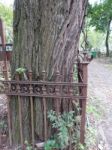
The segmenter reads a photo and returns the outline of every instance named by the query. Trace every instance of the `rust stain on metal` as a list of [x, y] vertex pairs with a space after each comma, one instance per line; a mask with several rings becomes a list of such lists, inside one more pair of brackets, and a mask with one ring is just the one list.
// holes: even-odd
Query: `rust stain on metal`
[[[84, 57], [83, 61], [76, 64], [78, 69], [79, 77], [78, 75], [79, 79], [78, 82], [74, 82], [73, 78], [74, 74], [73, 69], [72, 67], [71, 72], [69, 76], [69, 80], [66, 82], [64, 79], [63, 75], [59, 73], [58, 68], [56, 71], [55, 81], [46, 81], [46, 73], [44, 70], [42, 73], [43, 76], [42, 81], [33, 81], [32, 78], [32, 71], [28, 71], [28, 80], [22, 81], [24, 80], [20, 80], [19, 75], [19, 74], [16, 75], [16, 79], [14, 80], [8, 80], [7, 73], [4, 69], [4, 73], [5, 79], [4, 83], [6, 90], [5, 92], [9, 98], [9, 100], [11, 96], [16, 96], [18, 97], [19, 111], [19, 121], [20, 129], [21, 145], [25, 144], [24, 143], [24, 139], [22, 121], [22, 106], [21, 101], [22, 97], [29, 97], [31, 106], [30, 105], [31, 115], [31, 132], [32, 144], [34, 148], [35, 142], [34, 122], [34, 105], [33, 100], [36, 96], [37, 97], [42, 99], [43, 106], [43, 110], [44, 120], [43, 118], [44, 124], [44, 137], [45, 141], [46, 141], [48, 137], [47, 132], [48, 125], [47, 124], [47, 106], [46, 101], [48, 101], [51, 97], [54, 101], [55, 107], [55, 111], [58, 113], [56, 114], [60, 113], [60, 109], [61, 101], [66, 101], [69, 105], [69, 111], [71, 111], [73, 106], [73, 101], [77, 100], [80, 101], [81, 111], [81, 117], [80, 136], [80, 141], [83, 145], [84, 141], [85, 130], [86, 112], [87, 90], [87, 69], [88, 63]], [[9, 133], [10, 145], [12, 145], [11, 125], [10, 114], [10, 109], [8, 106], [8, 115]], [[79, 92], [76, 96], [74, 92], [74, 87], [77, 87], [79, 90]], [[72, 148], [72, 143], [70, 143], [69, 148], [71, 150]], [[63, 73], [66, 71], [64, 69]], [[86, 55], [83, 56], [86, 57]]]

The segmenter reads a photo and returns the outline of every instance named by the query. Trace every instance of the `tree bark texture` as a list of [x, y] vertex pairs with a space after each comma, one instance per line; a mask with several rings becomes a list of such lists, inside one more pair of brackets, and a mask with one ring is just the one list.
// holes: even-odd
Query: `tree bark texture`
[[106, 50], [106, 56], [109, 57], [109, 40], [110, 30], [111, 18], [110, 18], [108, 22], [107, 27], [106, 38], [105, 42]]
[[[87, 0], [15, 0], [14, 7], [14, 47], [12, 61], [12, 77], [14, 74], [16, 69], [20, 67], [24, 67], [28, 69], [33, 71], [33, 80], [41, 79], [43, 70], [47, 71], [47, 80], [53, 80], [53, 76], [55, 73], [55, 69], [58, 69], [61, 74], [64, 67], [67, 68], [65, 73], [66, 77], [69, 73], [72, 66], [73, 67], [74, 60], [76, 59], [78, 50], [79, 43], [79, 39], [87, 3]], [[38, 140], [43, 140], [43, 108], [40, 98], [39, 100], [35, 99], [34, 101], [35, 111], [35, 134]], [[13, 132], [13, 143], [19, 143], [18, 122], [17, 115], [18, 109], [18, 105], [16, 100], [11, 101], [12, 116], [12, 120], [13, 124], [12, 128]], [[23, 101], [23, 107], [24, 120], [24, 135], [27, 140], [30, 136], [30, 132], [29, 111], [28, 113], [29, 107], [29, 102], [26, 97]], [[48, 105], [48, 109], [52, 109], [52, 101], [49, 101], [47, 105]]]

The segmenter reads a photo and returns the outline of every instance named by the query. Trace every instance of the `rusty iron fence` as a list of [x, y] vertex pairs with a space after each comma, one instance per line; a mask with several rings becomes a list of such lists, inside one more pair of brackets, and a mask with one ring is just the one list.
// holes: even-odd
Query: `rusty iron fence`
[[5, 51], [0, 51], [0, 61], [3, 61], [4, 60], [4, 56], [8, 57], [7, 58], [7, 61], [11, 61], [12, 51], [8, 51], [4, 52]]
[[[47, 106], [46, 101], [48, 101], [48, 98], [52, 98], [55, 102], [55, 110], [58, 114], [60, 111], [60, 101], [64, 99], [70, 101], [72, 104], [72, 101], [78, 100], [80, 104], [81, 110], [81, 115], [80, 134], [80, 141], [83, 145], [84, 144], [85, 134], [86, 112], [87, 92], [87, 70], [88, 62], [86, 57], [84, 57], [83, 61], [75, 64], [77, 66], [78, 70], [78, 81], [74, 82], [73, 78], [74, 74], [72, 70], [69, 76], [69, 81], [67, 82], [62, 81], [63, 75], [61, 75], [57, 70], [56, 73], [56, 80], [54, 81], [46, 81], [46, 72], [44, 71], [42, 72], [42, 76], [43, 76], [41, 81], [33, 81], [32, 78], [32, 71], [28, 71], [28, 79], [26, 80], [21, 80], [20, 75], [17, 73], [14, 80], [9, 80], [8, 77], [6, 68], [3, 69], [3, 72], [5, 79], [4, 83], [5, 87], [5, 94], [7, 95], [8, 99], [7, 103], [8, 113], [8, 119], [9, 139], [10, 145], [14, 144], [13, 143], [12, 138], [12, 130], [11, 113], [10, 104], [11, 98], [15, 96], [18, 100], [19, 110], [19, 122], [20, 134], [21, 144], [23, 147], [25, 138], [23, 134], [23, 126], [22, 101], [22, 97], [29, 97], [30, 101], [30, 110], [29, 110], [31, 117], [31, 136], [32, 142], [31, 142], [33, 146], [35, 145], [35, 141], [34, 122], [34, 105], [33, 101], [35, 97], [41, 98], [42, 99], [44, 114], [44, 136], [45, 142], [47, 139], [47, 129], [48, 131], [47, 122]], [[74, 92], [74, 87], [76, 87], [79, 89], [79, 93], [76, 95]], [[71, 107], [71, 106], [72, 105], [68, 106]]]

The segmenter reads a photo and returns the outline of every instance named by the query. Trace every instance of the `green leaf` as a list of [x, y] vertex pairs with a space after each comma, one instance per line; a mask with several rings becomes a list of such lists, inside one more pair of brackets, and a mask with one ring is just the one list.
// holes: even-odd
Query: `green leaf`
[[27, 70], [24, 68], [17, 68], [16, 71], [17, 73], [22, 74]]

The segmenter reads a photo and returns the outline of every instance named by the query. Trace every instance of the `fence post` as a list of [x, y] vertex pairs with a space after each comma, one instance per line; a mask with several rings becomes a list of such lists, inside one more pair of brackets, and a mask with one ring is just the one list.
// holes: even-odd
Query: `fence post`
[[[73, 84], [72, 86], [73, 80], [73, 78], [74, 72], [72, 67], [70, 73], [69, 77], [69, 81], [70, 83], [68, 87], [68, 93], [70, 96], [70, 97], [74, 95], [73, 92], [74, 94]], [[69, 129], [70, 141], [69, 146], [69, 150], [72, 150], [73, 149], [72, 144], [72, 131], [73, 130]], [[72, 108], [73, 100], [75, 99], [71, 98], [67, 100], [69, 100], [69, 109], [68, 107], [69, 111], [70, 111], [74, 110]]]
[[[86, 118], [86, 110], [87, 96], [87, 86], [84, 86], [82, 89], [82, 96], [86, 97], [84, 98], [86, 99], [81, 100], [82, 104], [81, 113], [81, 120], [80, 135], [80, 143], [83, 144], [84, 144], [85, 140], [85, 132]], [[86, 83], [87, 85], [88, 73], [88, 64], [90, 64], [86, 61], [85, 61], [81, 63], [82, 65], [82, 71], [83, 79], [83, 83]]]
[[[46, 103], [46, 99], [47, 98], [43, 97], [43, 102], [44, 116], [44, 139], [46, 142], [47, 138], [47, 114]], [[46, 95], [46, 88], [44, 84], [43, 82], [43, 84], [42, 88], [43, 96]], [[45, 81], [46, 75], [46, 71], [44, 70], [42, 72], [43, 81], [44, 83]]]
[[[9, 131], [8, 129], [9, 133], [9, 143], [11, 147], [12, 145], [12, 139], [11, 126], [11, 118], [10, 105], [10, 98], [11, 97], [7, 96], [7, 102], [8, 116], [8, 125]], [[8, 82], [8, 75], [7, 68], [5, 66], [3, 69], [3, 74], [6, 82], [7, 80]], [[5, 87], [8, 88], [9, 88], [10, 87]], [[10, 89], [6, 89], [8, 90]], [[7, 94], [7, 91], [6, 92]]]
[[[73, 69], [72, 67], [70, 74], [69, 78], [70, 78], [69, 82], [72, 83], [73, 81], [73, 76], [74, 74]], [[70, 96], [73, 96], [73, 92], [74, 90], [72, 85], [69, 85], [69, 92]], [[72, 111], [72, 107], [73, 99], [69, 99], [69, 111]]]
[[[59, 114], [60, 110], [59, 102], [59, 98], [56, 98], [55, 105], [56, 109], [56, 113]], [[59, 82], [60, 80], [60, 76], [58, 68], [56, 71], [56, 82]], [[56, 85], [55, 92], [55, 93], [57, 97], [60, 93], [60, 88], [59, 90], [60, 86]]]
[[[33, 100], [32, 96], [30, 96], [31, 112], [31, 123], [32, 137], [32, 143], [34, 149], [35, 136], [34, 135], [34, 113]], [[29, 74], [29, 80], [31, 83], [32, 79], [32, 71], [30, 69]], [[32, 94], [33, 90], [33, 88], [31, 84], [30, 85], [30, 89], [29, 87], [30, 91], [30, 94]]]
[[[24, 141], [23, 140], [23, 130], [22, 117], [22, 109], [21, 98], [18, 94], [18, 98], [19, 112], [19, 119], [20, 123], [19, 121], [20, 132], [20, 136], [22, 148], [23, 148]], [[20, 86], [17, 82], [17, 92], [20, 93]], [[16, 72], [16, 80], [19, 81], [20, 81], [19, 76], [18, 72], [17, 74]]]

